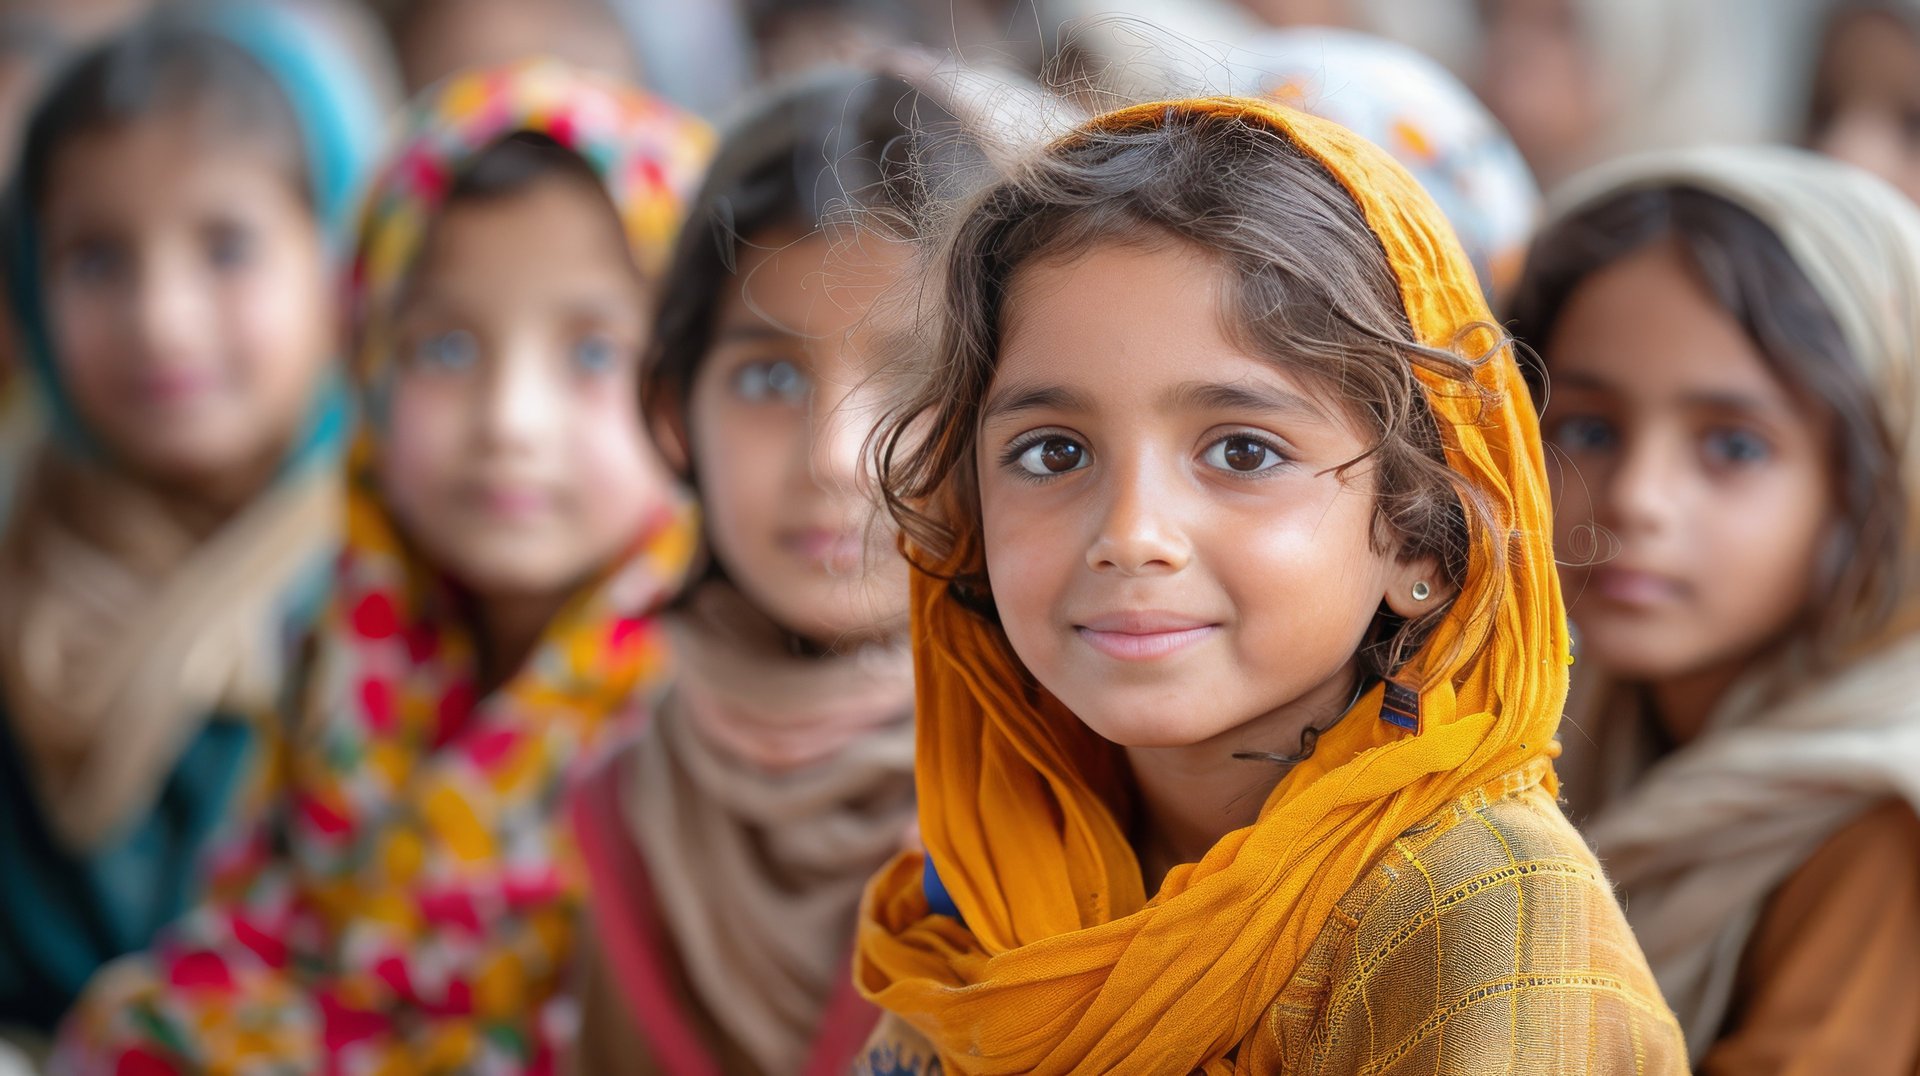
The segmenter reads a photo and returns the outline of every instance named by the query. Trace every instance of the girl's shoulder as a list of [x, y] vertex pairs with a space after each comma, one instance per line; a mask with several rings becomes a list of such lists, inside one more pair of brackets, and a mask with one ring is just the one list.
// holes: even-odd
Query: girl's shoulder
[[[1702, 1058], [1702, 1072], [1798, 1071], [1920, 1071], [1920, 1026], [1909, 1018], [1920, 991], [1920, 970], [1911, 955], [1920, 950], [1920, 816], [1906, 800], [1890, 799], [1871, 806], [1837, 830], [1771, 893], [1742, 952], [1732, 1009], [1720, 1037]], [[1861, 1044], [1870, 1043], [1876, 1066], [1862, 1067]]]
[[1521, 1062], [1527, 1071], [1685, 1072], [1687, 1054], [1679, 1031], [1597, 860], [1547, 791], [1534, 784], [1496, 796], [1478, 792], [1459, 798], [1401, 835], [1339, 903], [1294, 977], [1272, 1008], [1258, 1049], [1291, 1073], [1479, 1071]]

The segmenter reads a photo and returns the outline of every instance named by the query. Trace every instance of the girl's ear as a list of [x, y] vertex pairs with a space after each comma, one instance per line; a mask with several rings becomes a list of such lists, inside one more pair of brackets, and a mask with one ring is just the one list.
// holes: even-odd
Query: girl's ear
[[684, 479], [691, 472], [691, 449], [684, 408], [676, 401], [657, 404], [646, 416], [655, 442], [665, 460], [675, 473]]
[[1394, 562], [1387, 574], [1387, 585], [1383, 598], [1394, 614], [1406, 619], [1413, 619], [1437, 608], [1455, 595], [1455, 587], [1446, 579], [1437, 557], [1423, 556]]

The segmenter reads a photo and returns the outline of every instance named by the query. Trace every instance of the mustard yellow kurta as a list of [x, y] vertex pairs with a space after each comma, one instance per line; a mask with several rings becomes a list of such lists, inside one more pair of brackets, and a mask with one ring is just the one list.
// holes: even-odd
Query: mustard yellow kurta
[[[1517, 778], [1505, 793], [1472, 792], [1401, 835], [1337, 904], [1295, 973], [1241, 1048], [1252, 1071], [1324, 1076], [1522, 1072], [1530, 1074], [1685, 1073], [1685, 1047], [1595, 859], [1549, 795]], [[888, 1017], [876, 1031], [856, 1070], [863, 1076], [940, 1072], [931, 1044], [898, 1017]], [[1511, 947], [1483, 944], [1492, 938], [1511, 938]]]

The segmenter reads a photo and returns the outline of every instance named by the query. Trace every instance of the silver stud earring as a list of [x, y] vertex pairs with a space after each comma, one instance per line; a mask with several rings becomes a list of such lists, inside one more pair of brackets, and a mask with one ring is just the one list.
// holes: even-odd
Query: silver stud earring
[[1414, 582], [1411, 589], [1411, 596], [1416, 601], [1423, 602], [1429, 599], [1432, 593], [1431, 587], [1425, 580]]

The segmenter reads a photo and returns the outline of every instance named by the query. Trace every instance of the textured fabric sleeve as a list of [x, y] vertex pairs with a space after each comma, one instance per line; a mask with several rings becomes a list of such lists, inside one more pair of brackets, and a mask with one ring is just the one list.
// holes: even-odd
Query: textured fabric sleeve
[[1920, 920], [1920, 817], [1904, 802], [1890, 802], [1869, 810], [1830, 838], [1770, 897], [1743, 956], [1734, 1009], [1724, 1034], [1703, 1059], [1702, 1072], [1714, 1076], [1761, 1073], [1879, 1075], [1920, 1073]]
[[1253, 1071], [1410, 1076], [1478, 1072], [1679, 1074], [1687, 1071], [1684, 1043], [1597, 864], [1544, 792], [1493, 801], [1463, 802], [1398, 840], [1323, 933], [1324, 941], [1272, 1012], [1274, 1054], [1260, 1050]]

